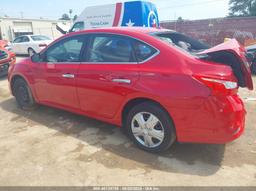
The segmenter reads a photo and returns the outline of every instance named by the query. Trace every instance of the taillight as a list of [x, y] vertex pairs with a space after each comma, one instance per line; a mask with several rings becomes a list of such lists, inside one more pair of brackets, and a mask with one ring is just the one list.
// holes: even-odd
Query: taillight
[[194, 76], [197, 80], [204, 84], [211, 90], [213, 95], [234, 95], [238, 93], [238, 86], [237, 82], [225, 80], [216, 79], [212, 78], [196, 76]]
[[46, 47], [48, 45], [46, 44], [39, 44], [39, 47], [43, 48], [41, 47]]

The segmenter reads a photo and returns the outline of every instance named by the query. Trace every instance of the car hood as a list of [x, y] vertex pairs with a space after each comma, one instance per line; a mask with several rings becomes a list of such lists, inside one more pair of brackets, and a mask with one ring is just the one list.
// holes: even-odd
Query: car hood
[[[241, 45], [240, 45], [238, 41], [234, 39], [232, 39], [228, 41], [211, 48], [205, 50], [198, 53], [196, 54], [200, 56], [205, 55], [213, 56], [213, 60], [221, 60], [221, 63], [224, 64], [231, 66], [233, 70], [235, 75], [238, 79], [238, 81], [241, 81], [240, 86], [242, 87], [246, 87], [250, 90], [253, 90], [253, 84], [252, 77], [249, 64], [246, 58], [246, 52], [245, 48]], [[229, 59], [228, 58], [232, 57], [233, 55], [233, 58]], [[219, 59], [214, 59], [214, 58], [218, 58]]]

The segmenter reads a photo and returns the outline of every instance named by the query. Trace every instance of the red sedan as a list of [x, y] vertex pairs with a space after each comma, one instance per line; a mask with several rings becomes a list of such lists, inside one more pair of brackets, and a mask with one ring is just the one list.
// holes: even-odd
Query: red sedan
[[23, 109], [31, 109], [40, 104], [56, 107], [117, 125], [125, 129], [130, 137], [140, 148], [152, 152], [158, 152], [168, 149], [175, 141], [197, 143], [214, 143], [221, 144], [229, 142], [237, 138], [243, 133], [245, 124], [245, 111], [243, 103], [237, 94], [239, 87], [246, 87], [252, 91], [253, 87], [250, 69], [245, 57], [245, 51], [235, 39], [216, 47], [210, 48], [196, 40], [174, 31], [160, 29], [138, 28], [109, 28], [107, 29], [93, 29], [69, 34], [55, 41], [39, 54], [11, 66], [9, 72], [9, 81], [11, 90], [16, 99], [19, 106]]

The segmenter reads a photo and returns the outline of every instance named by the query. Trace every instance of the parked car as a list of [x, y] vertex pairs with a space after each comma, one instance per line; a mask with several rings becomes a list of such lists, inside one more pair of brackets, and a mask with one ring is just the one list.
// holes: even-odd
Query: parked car
[[244, 132], [245, 118], [245, 109], [242, 101], [237, 94], [239, 87], [246, 87], [251, 90], [253, 89], [252, 79], [249, 67], [244, 55], [245, 51], [236, 40], [231, 40], [223, 44], [210, 48], [196, 40], [176, 32], [162, 29], [144, 28], [107, 28], [103, 29], [92, 29], [68, 34], [57, 40], [39, 54], [11, 66], [9, 73], [9, 81], [12, 93], [16, 98], [18, 105], [23, 109], [34, 109], [38, 103], [59, 108], [117, 125], [123, 128], [137, 145], [144, 150], [152, 152], [159, 152], [168, 149], [175, 141], [195, 143], [212, 143], [223, 144], [238, 138]]
[[43, 49], [49, 45], [52, 41], [49, 37], [42, 35], [24, 35], [26, 36], [21, 36], [17, 38], [12, 42], [11, 47], [14, 53], [18, 54], [22, 54], [27, 55], [27, 54], [31, 56], [35, 53], [38, 53]]
[[16, 61], [16, 57], [14, 53], [10, 52], [7, 50], [3, 48], [0, 48], [0, 77], [1, 77], [8, 74], [8, 71], [9, 65], [14, 64]]
[[256, 45], [254, 45], [246, 47], [247, 53], [250, 54], [249, 58], [250, 56], [251, 65], [250, 67], [253, 74], [256, 74]]
[[9, 51], [11, 50], [10, 43], [7, 42], [9, 41], [4, 40], [0, 40], [0, 48], [3, 49], [3, 48]]

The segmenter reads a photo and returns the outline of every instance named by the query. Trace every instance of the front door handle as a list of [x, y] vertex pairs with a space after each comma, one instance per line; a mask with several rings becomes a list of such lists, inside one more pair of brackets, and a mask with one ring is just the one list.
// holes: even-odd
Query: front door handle
[[118, 83], [131, 84], [131, 80], [129, 79], [112, 79], [112, 82]]
[[62, 76], [63, 78], [67, 78], [71, 79], [75, 78], [75, 75], [73, 74], [63, 74]]

